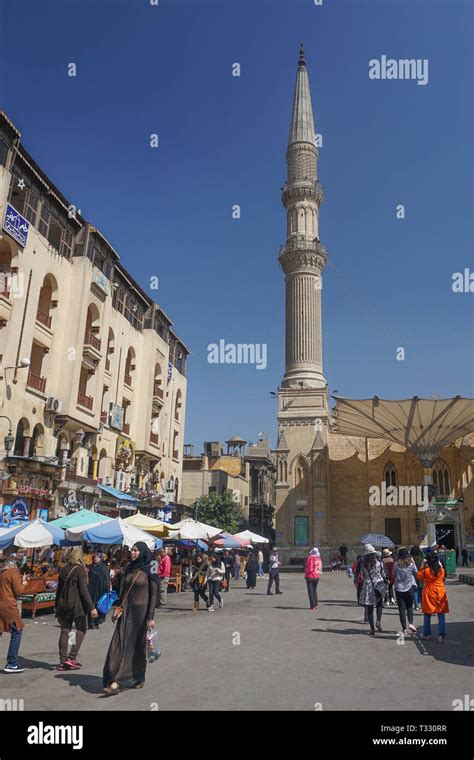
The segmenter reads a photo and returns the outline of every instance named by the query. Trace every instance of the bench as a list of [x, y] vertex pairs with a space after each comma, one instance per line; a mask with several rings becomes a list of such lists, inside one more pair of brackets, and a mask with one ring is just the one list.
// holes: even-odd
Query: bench
[[56, 590], [52, 589], [46, 589], [46, 580], [43, 578], [29, 580], [22, 594], [18, 598], [22, 606], [22, 611], [31, 611], [33, 619], [37, 609], [55, 609]]

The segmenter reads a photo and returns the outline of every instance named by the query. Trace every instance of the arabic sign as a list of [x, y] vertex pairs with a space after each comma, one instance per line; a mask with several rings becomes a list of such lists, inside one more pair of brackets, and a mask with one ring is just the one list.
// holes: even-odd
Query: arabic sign
[[107, 277], [97, 268], [99, 267], [94, 266], [92, 272], [92, 279], [95, 284], [107, 295], [109, 295], [109, 281]]
[[3, 229], [23, 247], [26, 246], [29, 228], [29, 222], [17, 211], [11, 205], [7, 203], [5, 217], [3, 225]]

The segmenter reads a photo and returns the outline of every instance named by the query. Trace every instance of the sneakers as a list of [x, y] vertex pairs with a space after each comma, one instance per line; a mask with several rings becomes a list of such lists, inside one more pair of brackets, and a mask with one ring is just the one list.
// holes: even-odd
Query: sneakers
[[280, 591], [277, 591], [276, 594], [281, 595], [284, 593]]
[[224, 603], [221, 597], [221, 600], [219, 602], [219, 608], [222, 608], [224, 605]]
[[56, 669], [57, 670], [61, 672], [69, 671], [72, 669], [67, 665], [64, 663], [66, 662], [63, 662], [59, 664]]
[[417, 629], [413, 624], [409, 624], [408, 629], [409, 631], [414, 632], [416, 633]]
[[444, 638], [446, 638], [442, 635], [439, 635], [438, 637], [438, 641], [439, 643], [443, 643], [444, 642]]
[[380, 632], [384, 631], [383, 630], [382, 627], [380, 623], [376, 623], [376, 629]]
[[208, 611], [211, 612], [212, 610], [212, 612], [214, 611], [214, 607], [212, 605], [208, 607]]
[[64, 661], [64, 665], [66, 665], [69, 669], [76, 670], [81, 668], [83, 666], [78, 661], [73, 658], [69, 657]]
[[24, 669], [19, 667], [18, 665], [10, 665], [8, 663], [6, 667], [5, 667], [3, 672], [8, 673], [19, 673], [24, 672]]

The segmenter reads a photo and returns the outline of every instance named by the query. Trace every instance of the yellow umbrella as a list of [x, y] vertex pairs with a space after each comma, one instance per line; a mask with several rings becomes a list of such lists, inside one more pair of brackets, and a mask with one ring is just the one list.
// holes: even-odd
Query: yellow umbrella
[[160, 537], [167, 536], [168, 534], [168, 526], [164, 522], [150, 517], [139, 512], [123, 520], [124, 522], [134, 526], [138, 529]]

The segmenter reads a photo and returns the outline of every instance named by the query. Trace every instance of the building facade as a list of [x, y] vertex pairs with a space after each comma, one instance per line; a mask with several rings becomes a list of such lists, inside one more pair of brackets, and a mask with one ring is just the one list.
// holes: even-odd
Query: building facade
[[[0, 212], [3, 224], [0, 236], [0, 371], [2, 414], [10, 419], [15, 443], [9, 452], [3, 451], [4, 502], [10, 504], [34, 489], [27, 506], [33, 516], [40, 508], [53, 515], [66, 506], [91, 506], [97, 496], [96, 483], [153, 496], [172, 491], [176, 501], [180, 495], [186, 399], [186, 360], [189, 352], [174, 330], [170, 318], [141, 288], [121, 263], [119, 256], [105, 237], [70, 204], [23, 147], [18, 130], [4, 114], [0, 114]], [[10, 421], [0, 420], [6, 429]]]
[[278, 441], [276, 449], [276, 539], [285, 562], [300, 561], [312, 546], [319, 546], [326, 563], [336, 553], [343, 542], [355, 552], [360, 549], [359, 537], [366, 532], [386, 534], [397, 544], [414, 544], [437, 538], [448, 546], [474, 546], [474, 436], [467, 436], [444, 449], [432, 466], [433, 483], [438, 488], [439, 508], [435, 514], [419, 511], [417, 505], [369, 504], [371, 486], [424, 486], [424, 469], [417, 458], [402, 447], [381, 439], [352, 438], [333, 432], [327, 385], [323, 370], [321, 305], [322, 272], [329, 256], [319, 237], [319, 210], [324, 196], [317, 174], [317, 149], [308, 73], [303, 50], [301, 46], [294, 96], [289, 139], [286, 156], [288, 175], [283, 188], [282, 201], [287, 213], [287, 240], [280, 250], [279, 261], [285, 277], [286, 329], [285, 372], [279, 389], [278, 408]]

